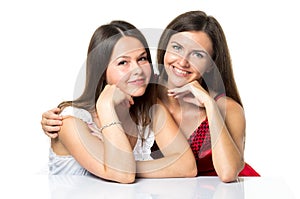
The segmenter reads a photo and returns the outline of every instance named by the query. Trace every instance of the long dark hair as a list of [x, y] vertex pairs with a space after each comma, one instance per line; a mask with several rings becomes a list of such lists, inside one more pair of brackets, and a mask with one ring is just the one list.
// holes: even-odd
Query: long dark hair
[[206, 15], [206, 13], [201, 11], [190, 11], [180, 15], [171, 21], [164, 31], [160, 39], [157, 54], [157, 59], [160, 75], [160, 81], [167, 81], [167, 75], [164, 69], [164, 57], [168, 43], [172, 35], [180, 32], [191, 31], [202, 31], [206, 33], [210, 38], [212, 42], [213, 48], [213, 54], [211, 58], [213, 60], [216, 67], [213, 67], [214, 69], [202, 75], [204, 80], [200, 82], [203, 87], [207, 90], [211, 89], [219, 94], [225, 92], [228, 97], [230, 97], [236, 101], [242, 106], [241, 100], [236, 84], [233, 73], [231, 59], [225, 35], [220, 24], [218, 22], [214, 17]]
[[124, 21], [112, 21], [111, 23], [98, 27], [92, 37], [89, 44], [86, 62], [86, 80], [85, 87], [80, 97], [72, 101], [66, 101], [59, 104], [58, 107], [63, 108], [67, 106], [72, 106], [85, 109], [92, 113], [96, 111], [95, 103], [96, 105], [97, 100], [107, 83], [106, 78], [106, 72], [114, 47], [120, 38], [127, 36], [133, 37], [139, 40], [143, 45], [147, 53], [147, 59], [148, 59], [152, 69], [152, 73], [149, 84], [143, 96], [135, 97], [134, 100], [135, 104], [130, 107], [130, 113], [133, 120], [138, 124], [147, 125], [150, 121], [149, 111], [151, 107], [156, 101], [157, 98], [156, 93], [156, 86], [154, 80], [155, 80], [153, 70], [150, 52], [146, 39], [140, 31], [136, 29], [136, 27], [129, 23]]

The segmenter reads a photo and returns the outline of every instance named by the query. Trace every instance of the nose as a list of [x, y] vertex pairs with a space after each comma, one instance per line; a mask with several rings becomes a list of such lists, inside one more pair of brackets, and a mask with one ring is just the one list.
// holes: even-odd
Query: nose
[[182, 55], [178, 57], [178, 64], [183, 67], [189, 67], [189, 63], [188, 58], [187, 60], [188, 55]]
[[141, 66], [137, 63], [139, 62], [133, 62], [131, 68], [132, 74], [137, 75], [141, 74], [142, 72]]

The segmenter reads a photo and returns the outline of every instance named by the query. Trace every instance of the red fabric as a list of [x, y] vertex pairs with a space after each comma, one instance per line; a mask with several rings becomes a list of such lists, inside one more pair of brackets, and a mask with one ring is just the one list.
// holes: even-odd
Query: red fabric
[[[211, 140], [210, 136], [208, 120], [206, 118], [200, 125], [193, 133], [188, 140], [188, 141], [193, 152], [196, 160], [198, 171], [198, 176], [217, 176], [217, 174], [214, 168], [212, 160]], [[244, 168], [239, 174], [239, 176], [260, 176], [249, 164], [245, 163], [245, 167]]]

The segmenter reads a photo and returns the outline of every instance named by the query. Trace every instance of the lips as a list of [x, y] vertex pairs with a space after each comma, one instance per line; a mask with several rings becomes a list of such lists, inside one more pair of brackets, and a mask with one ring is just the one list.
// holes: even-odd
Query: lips
[[173, 68], [173, 72], [178, 76], [183, 77], [189, 76], [187, 75], [191, 74], [191, 72], [184, 70], [181, 69], [174, 66], [170, 66]]
[[145, 79], [143, 78], [139, 78], [137, 79], [136, 79], [128, 81], [129, 84], [140, 85], [146, 84], [145, 83]]

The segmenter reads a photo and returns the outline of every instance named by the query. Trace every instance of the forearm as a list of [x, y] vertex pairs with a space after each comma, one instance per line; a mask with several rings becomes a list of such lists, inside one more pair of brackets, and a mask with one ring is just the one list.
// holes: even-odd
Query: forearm
[[109, 169], [111, 168], [122, 172], [135, 173], [136, 170], [135, 161], [130, 143], [126, 135], [113, 106], [107, 106], [105, 110], [111, 114], [100, 114], [104, 112], [103, 107], [99, 108], [98, 111], [99, 118], [101, 125], [101, 132], [99, 132], [103, 135], [104, 147], [104, 155], [106, 168]]
[[197, 172], [197, 169], [194, 157], [191, 158], [190, 153], [192, 153], [189, 149], [184, 152], [172, 155], [158, 159], [146, 161], [138, 161], [136, 165], [137, 165], [137, 177], [151, 178], [155, 178], [178, 177], [192, 177], [196, 176]]
[[218, 174], [224, 181], [228, 181], [235, 180], [239, 173], [242, 169], [244, 165], [243, 157], [243, 153], [242, 149], [240, 149], [230, 133], [216, 103], [212, 102], [206, 106], [206, 110], [208, 119], [211, 138], [212, 154], [213, 162], [215, 169]]
[[[61, 144], [67, 151], [71, 155], [79, 162], [79, 164], [90, 172], [99, 177], [114, 181], [125, 183], [130, 183], [134, 181], [135, 177], [135, 161], [133, 160], [132, 153], [128, 153], [121, 150], [115, 147], [105, 147], [105, 145], [109, 145], [104, 137], [101, 141], [98, 137], [92, 135], [90, 130], [88, 126], [82, 120], [73, 117], [69, 117], [64, 120], [64, 124], [61, 129], [58, 139]], [[59, 151], [54, 147], [55, 152], [59, 152], [60, 155], [63, 151]], [[57, 147], [58, 143], [52, 143], [52, 145], [56, 144]], [[117, 159], [119, 156], [122, 160]], [[112, 158], [117, 157], [114, 159]]]
[[196, 175], [197, 169], [195, 159], [192, 151], [186, 139], [171, 116], [169, 112], [159, 99], [158, 101], [159, 106], [157, 106], [153, 109], [155, 116], [153, 123], [153, 130], [155, 134], [155, 140], [160, 150], [164, 157], [159, 159], [143, 162], [137, 162], [137, 175], [141, 177], [157, 178], [164, 177], [191, 177]]
[[114, 130], [118, 127], [113, 127], [109, 133], [113, 134], [115, 135], [111, 135], [107, 136], [106, 134], [108, 133], [103, 133], [104, 145], [104, 159], [106, 167], [106, 169], [112, 169], [124, 172], [133, 173], [135, 173], [135, 161], [130, 144], [126, 136], [124, 137], [123, 133], [118, 132], [118, 130]]

